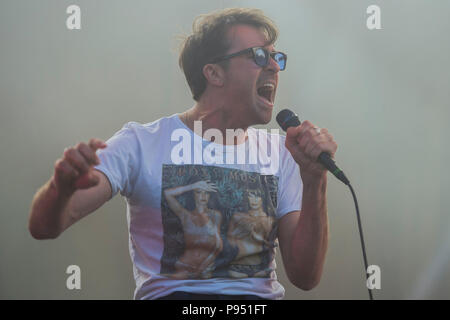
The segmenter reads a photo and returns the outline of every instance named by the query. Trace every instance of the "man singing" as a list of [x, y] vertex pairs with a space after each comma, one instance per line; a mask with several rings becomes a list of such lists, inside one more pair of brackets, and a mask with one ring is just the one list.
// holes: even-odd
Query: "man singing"
[[[307, 121], [296, 127], [289, 128], [285, 136], [254, 129], [253, 125], [270, 123], [280, 73], [286, 68], [287, 56], [273, 47], [279, 33], [274, 23], [258, 9], [232, 8], [200, 16], [194, 22], [192, 34], [183, 41], [179, 62], [192, 92], [195, 105], [186, 111], [145, 124], [129, 122], [105, 143], [97, 139], [68, 148], [56, 162], [53, 176], [36, 194], [32, 203], [29, 221], [29, 230], [35, 239], [53, 239], [77, 221], [99, 208], [119, 192], [126, 198], [130, 248], [136, 284], [134, 299], [282, 299], [285, 290], [277, 280], [274, 260], [275, 250], [279, 246], [288, 279], [296, 286], [308, 291], [318, 285], [322, 273], [328, 242], [328, 229], [326, 200], [327, 170], [315, 160], [324, 151], [333, 156], [338, 146], [326, 129], [320, 129]], [[229, 131], [237, 133], [229, 140]], [[267, 153], [268, 146], [276, 152]]]

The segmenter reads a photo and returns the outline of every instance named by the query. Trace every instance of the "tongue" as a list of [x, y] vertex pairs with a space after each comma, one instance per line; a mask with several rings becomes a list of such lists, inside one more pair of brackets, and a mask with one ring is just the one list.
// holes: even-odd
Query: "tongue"
[[258, 90], [258, 95], [259, 95], [264, 98], [270, 102], [271, 94], [271, 90], [264, 87], [260, 87]]

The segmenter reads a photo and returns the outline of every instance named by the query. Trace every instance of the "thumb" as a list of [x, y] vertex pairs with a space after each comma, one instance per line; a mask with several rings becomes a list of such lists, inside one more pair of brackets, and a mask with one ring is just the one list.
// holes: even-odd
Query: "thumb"
[[285, 144], [289, 151], [290, 149], [299, 143], [297, 141], [298, 131], [296, 127], [291, 127], [287, 129], [286, 133], [286, 137]]
[[97, 185], [99, 183], [99, 179], [93, 172], [93, 170], [91, 170], [89, 171], [77, 179], [75, 183], [75, 187], [78, 189], [85, 189], [90, 188]]

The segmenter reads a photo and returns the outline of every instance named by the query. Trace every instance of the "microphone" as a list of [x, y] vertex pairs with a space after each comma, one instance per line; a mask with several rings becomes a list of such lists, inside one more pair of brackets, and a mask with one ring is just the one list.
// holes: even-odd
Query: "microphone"
[[[362, 249], [365, 268], [366, 272], [368, 269], [368, 265], [363, 233], [358, 204], [354, 190], [349, 181], [343, 172], [336, 165], [327, 152], [323, 152], [319, 155], [318, 160], [321, 164], [341, 181], [349, 187], [351, 191], [355, 205]], [[280, 111], [276, 117], [276, 121], [285, 132], [290, 127], [296, 127], [300, 125], [300, 121], [295, 113], [288, 109], [283, 109], [285, 110]], [[373, 300], [372, 289], [368, 288], [370, 300]], [[366, 273], [366, 278], [369, 275]]]
[[[342, 170], [337, 167], [334, 161], [331, 157], [328, 152], [322, 152], [319, 156], [317, 160], [329, 171], [337, 178], [345, 184], [349, 185], [350, 183]], [[284, 109], [277, 114], [276, 120], [280, 127], [285, 131], [290, 127], [298, 127], [301, 123], [298, 117], [295, 113], [288, 109]]]

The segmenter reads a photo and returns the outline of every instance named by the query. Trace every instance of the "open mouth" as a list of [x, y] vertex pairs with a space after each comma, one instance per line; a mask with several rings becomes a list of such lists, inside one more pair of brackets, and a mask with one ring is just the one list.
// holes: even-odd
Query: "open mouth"
[[274, 92], [275, 86], [271, 83], [266, 83], [259, 87], [258, 86], [257, 92], [259, 96], [266, 100], [271, 104], [273, 104]]

